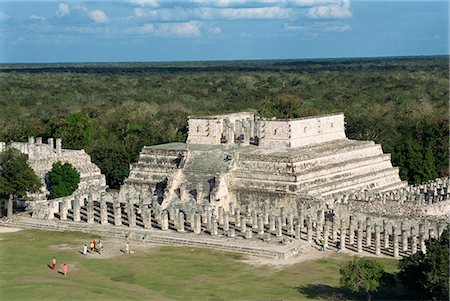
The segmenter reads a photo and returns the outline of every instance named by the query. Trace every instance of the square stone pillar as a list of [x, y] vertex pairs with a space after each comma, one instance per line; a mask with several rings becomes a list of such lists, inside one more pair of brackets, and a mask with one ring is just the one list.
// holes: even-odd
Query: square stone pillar
[[234, 215], [235, 221], [235, 227], [240, 227], [240, 223], [241, 219], [240, 210], [241, 209], [237, 208], [235, 210], [235, 217]]
[[81, 206], [80, 208], [80, 203], [79, 199], [75, 198], [73, 201], [73, 220], [74, 222], [78, 222], [81, 221], [81, 216], [80, 212]]
[[104, 198], [102, 197], [101, 196], [100, 203], [100, 221], [102, 225], [108, 224], [108, 219], [107, 204]]
[[252, 233], [253, 235], [252, 230], [248, 229], [245, 233], [245, 238], [247, 239], [251, 239], [252, 237]]
[[167, 231], [169, 228], [169, 215], [167, 210], [163, 210], [161, 217], [161, 230], [163, 231]]
[[251, 215], [252, 227], [252, 229], [257, 229], [258, 227], [258, 219], [257, 215], [255, 211], [253, 211]]
[[384, 245], [384, 249], [389, 249], [389, 234], [388, 223], [385, 221], [383, 221], [383, 235]]
[[345, 250], [346, 233], [346, 229], [345, 220], [343, 219], [341, 219], [340, 226], [340, 248], [342, 251]]
[[143, 206], [142, 211], [142, 217], [145, 230], [146, 229], [152, 229], [152, 213], [151, 208], [147, 206]]
[[201, 232], [201, 218], [199, 214], [195, 213], [194, 213], [192, 218], [194, 222], [194, 224], [193, 228], [194, 234], [200, 234]]
[[360, 253], [362, 252], [362, 246], [363, 236], [362, 225], [360, 221], [358, 221], [357, 236], [357, 252]]
[[381, 243], [380, 241], [381, 237], [380, 233], [380, 229], [379, 225], [375, 224], [374, 226], [375, 234], [375, 253], [376, 255], [380, 255], [381, 253]]
[[366, 221], [366, 246], [369, 247], [372, 245], [372, 222], [370, 218], [367, 218]]
[[337, 242], [337, 226], [336, 217], [334, 217], [332, 223], [332, 240], [333, 242]]
[[246, 229], [246, 217], [244, 216], [241, 217], [240, 226], [241, 227], [240, 231], [242, 235], [245, 235]]
[[130, 228], [135, 228], [136, 226], [136, 215], [135, 211], [134, 204], [133, 204], [129, 201], [128, 200], [127, 207], [127, 213], [128, 223]]
[[224, 217], [224, 212], [225, 212], [223, 207], [219, 207], [218, 210], [218, 221], [220, 225], [223, 225], [224, 221], [223, 215]]
[[323, 231], [323, 246], [325, 250], [328, 246], [329, 236], [329, 224], [326, 222], [324, 222]]
[[296, 239], [301, 239], [301, 229], [300, 224], [296, 223], [295, 226], [295, 232], [294, 234]]
[[184, 225], [185, 221], [185, 217], [183, 212], [179, 212], [179, 214], [177, 226], [177, 231], [180, 232], [185, 232], [185, 228]]
[[117, 200], [119, 199], [115, 199], [113, 204], [114, 216], [114, 225], [117, 226], [121, 226], [122, 224], [122, 220], [121, 203]]
[[270, 215], [269, 218], [269, 231], [274, 232], [275, 230], [275, 217], [272, 215]]
[[259, 215], [261, 216], [258, 216], [258, 234], [264, 234], [264, 220], [263, 216]]
[[278, 237], [282, 237], [282, 220], [281, 216], [277, 216], [279, 217], [276, 217], [276, 236]]
[[67, 216], [68, 210], [67, 202], [65, 200], [60, 202], [59, 201], [59, 205], [60, 213], [59, 211], [60, 216], [60, 220], [67, 220]]
[[401, 232], [402, 247], [402, 251], [405, 252], [408, 250], [408, 240], [407, 231], [406, 229], [402, 229]]
[[306, 223], [307, 233], [307, 242], [310, 244], [312, 244], [312, 222], [310, 216], [308, 216], [306, 217], [307, 221]]
[[228, 231], [229, 229], [229, 216], [228, 212], [224, 212], [223, 217], [223, 229], [224, 231]]
[[294, 235], [294, 223], [292, 214], [289, 213], [287, 217], [287, 232], [292, 235], [293, 233]]
[[352, 245], [354, 244], [354, 236], [355, 232], [354, 223], [354, 218], [355, 217], [351, 216], [349, 218], [349, 244]]
[[94, 202], [91, 195], [89, 195], [87, 201], [86, 207], [87, 213], [87, 223], [91, 224], [94, 223]]
[[398, 232], [397, 225], [394, 224], [392, 227], [393, 239], [393, 256], [396, 258], [400, 257], [399, 256], [399, 249], [398, 236]]
[[213, 215], [211, 219], [211, 227], [210, 234], [214, 236], [217, 236], [218, 234], [218, 224], [215, 216]]

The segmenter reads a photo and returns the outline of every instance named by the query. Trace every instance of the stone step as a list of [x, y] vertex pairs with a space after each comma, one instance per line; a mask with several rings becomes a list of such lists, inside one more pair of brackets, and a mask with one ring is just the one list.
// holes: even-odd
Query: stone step
[[91, 233], [99, 235], [143, 242], [147, 242], [165, 245], [203, 247], [236, 252], [263, 257], [276, 258], [283, 258], [297, 254], [304, 246], [298, 243], [291, 246], [281, 246], [277, 247], [257, 242], [249, 242], [244, 240], [234, 239], [218, 236], [214, 237], [202, 235], [196, 235], [191, 233], [185, 234], [181, 234], [170, 231], [162, 231], [136, 228], [118, 227], [107, 225], [89, 224], [80, 222], [40, 220], [20, 217], [15, 219], [13, 223], [15, 227], [33, 229], [63, 231], [77, 231]]
[[398, 174], [398, 168], [387, 168], [379, 171], [361, 175], [346, 179], [332, 182], [324, 184], [308, 189], [308, 193], [315, 195], [320, 195], [325, 196], [344, 191], [348, 190], [352, 190], [373, 189], [400, 181]]
[[375, 192], [387, 192], [395, 190], [402, 189], [406, 188], [408, 185], [409, 184], [405, 181], [400, 181], [402, 182], [396, 182], [392, 184], [388, 185], [375, 189]]

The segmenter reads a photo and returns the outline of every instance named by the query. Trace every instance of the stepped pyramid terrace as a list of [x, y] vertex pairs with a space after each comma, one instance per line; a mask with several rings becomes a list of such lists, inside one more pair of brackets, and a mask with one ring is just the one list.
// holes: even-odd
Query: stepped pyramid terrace
[[189, 133], [186, 143], [172, 143], [147, 147], [143, 148], [138, 163], [132, 164], [129, 178], [125, 182], [121, 193], [145, 198], [155, 196], [164, 209], [173, 204], [192, 206], [210, 204], [216, 208], [223, 207], [227, 209], [243, 206], [255, 208], [263, 204], [272, 209], [283, 208], [292, 213], [296, 212], [299, 200], [329, 199], [333, 194], [358, 191], [367, 189], [379, 192], [406, 187], [406, 183], [400, 180], [397, 168], [392, 167], [389, 154], [383, 154], [381, 146], [371, 141], [350, 140], [346, 138], [344, 114], [337, 114], [285, 120], [259, 118], [248, 112], [232, 114], [189, 118]]

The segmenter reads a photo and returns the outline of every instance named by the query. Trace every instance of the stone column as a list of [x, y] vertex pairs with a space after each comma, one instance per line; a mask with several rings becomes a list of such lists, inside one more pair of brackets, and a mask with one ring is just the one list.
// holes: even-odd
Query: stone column
[[253, 211], [251, 215], [252, 230], [253, 229], [257, 229], [258, 227], [258, 223], [257, 219], [258, 219], [257, 215], [255, 211]]
[[310, 244], [312, 244], [312, 222], [310, 217], [308, 215], [307, 218], [307, 242]]
[[381, 253], [381, 246], [380, 237], [381, 239], [380, 230], [380, 226], [376, 224], [374, 225], [375, 235], [375, 253], [376, 255], [380, 255]]
[[422, 233], [419, 233], [419, 241], [420, 249], [422, 253], [426, 254], [426, 248], [425, 239], [425, 235], [422, 231]]
[[167, 210], [163, 210], [161, 217], [161, 230], [163, 231], [167, 231], [169, 228], [169, 215]]
[[263, 219], [264, 225], [268, 225], [269, 221], [269, 209], [267, 204], [265, 204], [263, 210]]
[[79, 222], [81, 220], [80, 209], [80, 203], [79, 199], [75, 198], [73, 202], [73, 219], [75, 222]]
[[293, 218], [292, 214], [288, 214], [288, 215], [287, 232], [292, 235], [294, 232], [294, 227]]
[[354, 225], [354, 218], [355, 217], [351, 216], [349, 218], [349, 244], [352, 245], [354, 244], [354, 236], [355, 232]]
[[213, 215], [211, 218], [211, 235], [216, 236], [218, 235], [218, 224], [215, 216]]
[[194, 213], [192, 217], [193, 221], [193, 230], [195, 234], [200, 234], [201, 232], [201, 218], [199, 214], [195, 213]]
[[104, 198], [102, 197], [101, 196], [100, 203], [100, 223], [104, 225], [107, 224], [108, 224], [108, 219], [107, 204]]
[[357, 238], [357, 252], [360, 253], [362, 252], [362, 245], [363, 235], [362, 226], [360, 221], [358, 221]]
[[275, 230], [275, 217], [272, 215], [270, 215], [269, 218], [269, 231], [274, 232]]
[[224, 221], [224, 217], [223, 219], [224, 213], [224, 209], [223, 207], [219, 207], [218, 210], [218, 221], [220, 225], [223, 225]]
[[241, 234], [245, 235], [246, 229], [246, 218], [247, 217], [243, 216], [242, 215], [240, 223], [241, 227], [240, 231], [241, 233]]
[[401, 233], [402, 247], [402, 251], [405, 252], [408, 250], [408, 241], [407, 230], [403, 228], [402, 230], [401, 228]]
[[86, 204], [87, 214], [87, 223], [94, 223], [94, 207], [93, 209], [94, 203], [92, 197], [93, 196], [88, 196], [87, 205]]
[[385, 221], [383, 221], [383, 235], [384, 245], [384, 249], [389, 249], [389, 238], [388, 223]]
[[131, 201], [128, 201], [127, 206], [127, 214], [129, 227], [132, 228], [136, 227], [136, 217], [135, 212], [134, 205], [129, 202]]
[[278, 237], [282, 237], [282, 220], [281, 216], [277, 216], [279, 217], [276, 217], [276, 236]]
[[284, 207], [281, 207], [280, 210], [280, 215], [279, 215], [281, 218], [282, 227], [286, 226], [286, 218], [284, 210]]
[[337, 217], [334, 217], [332, 223], [332, 240], [333, 242], [337, 242], [337, 223], [335, 219]]
[[399, 256], [399, 246], [398, 239], [397, 226], [395, 224], [392, 226], [393, 240], [393, 256], [396, 258], [400, 257]]
[[144, 206], [142, 212], [142, 217], [145, 229], [151, 229], [152, 227], [152, 215], [151, 208]]
[[235, 214], [234, 212], [235, 220], [235, 226], [237, 227], [241, 226], [236, 223], [240, 223], [240, 210], [239, 208], [235, 208]]
[[245, 233], [245, 238], [247, 239], [251, 239], [252, 237], [252, 230], [248, 229]]
[[340, 226], [340, 248], [342, 251], [345, 250], [345, 246], [346, 234], [345, 220], [343, 219], [341, 219]]
[[258, 233], [260, 234], [264, 234], [264, 217], [260, 215], [259, 217], [258, 215]]
[[183, 212], [179, 212], [178, 220], [177, 225], [177, 231], [180, 232], [185, 232], [185, 224], [184, 226], [185, 220], [185, 216]]
[[60, 211], [60, 220], [67, 220], [67, 216], [68, 210], [67, 202], [64, 200], [59, 203]]
[[228, 212], [224, 212], [223, 217], [223, 229], [224, 231], [228, 231], [229, 229], [229, 216]]
[[228, 237], [231, 237], [232, 238], [236, 236], [235, 232], [235, 228], [230, 228], [228, 231]]
[[372, 229], [371, 220], [372, 219], [368, 218], [366, 220], [366, 246], [369, 247], [371, 246], [372, 242]]
[[298, 223], [296, 224], [295, 225], [295, 238], [297, 239], [301, 239], [301, 227], [299, 223]]
[[115, 198], [113, 206], [114, 212], [114, 222], [115, 226], [121, 226], [122, 224], [121, 203], [120, 205], [120, 202], [116, 199]]
[[56, 138], [56, 152], [58, 156], [60, 156], [62, 152], [62, 142], [61, 138]]
[[415, 229], [414, 227], [411, 227], [411, 253], [413, 254], [417, 253], [417, 238], [416, 234]]
[[300, 231], [304, 226], [304, 211], [303, 204], [300, 209], [298, 211], [298, 222], [300, 226]]
[[325, 221], [323, 228], [323, 244], [325, 250], [328, 246], [329, 234], [329, 224], [326, 222]]

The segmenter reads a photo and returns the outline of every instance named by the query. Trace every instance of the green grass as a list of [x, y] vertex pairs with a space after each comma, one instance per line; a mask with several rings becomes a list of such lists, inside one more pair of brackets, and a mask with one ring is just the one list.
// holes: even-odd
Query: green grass
[[[26, 230], [14, 233], [0, 234], [0, 300], [188, 300], [303, 300], [307, 299], [322, 300], [358, 300], [365, 299], [363, 295], [354, 294], [339, 286], [339, 266], [352, 257], [341, 254], [334, 254], [326, 259], [304, 262], [278, 269], [268, 266], [256, 266], [242, 263], [243, 255], [197, 248], [163, 247], [150, 250], [146, 253], [141, 252], [132, 256], [121, 256], [105, 259], [84, 258], [78, 251], [82, 243], [94, 239], [95, 236], [77, 232], [68, 233]], [[380, 290], [373, 298], [388, 300], [412, 299], [402, 287], [394, 286]], [[57, 257], [59, 265], [65, 262], [73, 266], [66, 278], [47, 267], [53, 256]], [[397, 261], [390, 259], [379, 259], [387, 272], [394, 273], [397, 268]], [[67, 244], [67, 249], [57, 249], [55, 245]]]

